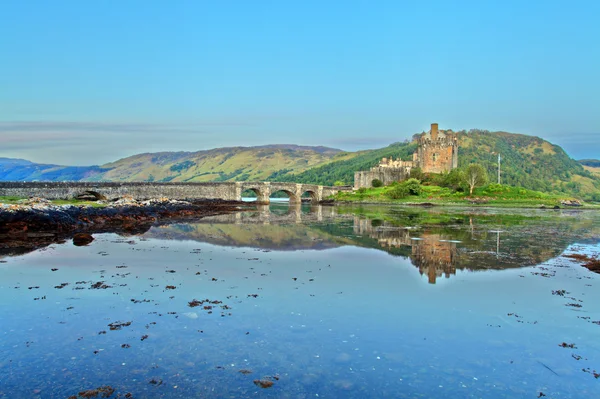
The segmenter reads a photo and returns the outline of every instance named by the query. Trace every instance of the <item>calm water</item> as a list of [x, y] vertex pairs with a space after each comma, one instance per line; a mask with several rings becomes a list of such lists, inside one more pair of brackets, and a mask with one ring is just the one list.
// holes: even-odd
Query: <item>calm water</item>
[[[600, 371], [600, 277], [561, 255], [574, 252], [598, 253], [600, 232], [600, 215], [594, 212], [433, 209], [425, 210], [386, 207], [296, 207], [280, 204], [250, 212], [204, 219], [196, 223], [154, 227], [140, 236], [101, 234], [87, 248], [59, 243], [21, 256], [0, 258], [0, 398], [66, 398], [83, 390], [109, 385], [116, 389], [114, 396], [131, 393], [134, 398], [274, 397], [279, 398], [537, 398], [541, 391], [548, 398], [591, 398], [600, 396], [600, 381], [592, 373]], [[258, 378], [275, 383], [265, 390], [253, 383]], [[552, 292], [565, 289], [563, 296]], [[558, 346], [564, 342], [575, 348]]]

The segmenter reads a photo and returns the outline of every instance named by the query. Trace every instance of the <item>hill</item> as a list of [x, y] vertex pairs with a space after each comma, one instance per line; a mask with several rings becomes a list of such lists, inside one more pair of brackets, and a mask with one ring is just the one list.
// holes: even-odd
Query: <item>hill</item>
[[65, 181], [69, 180], [98, 181], [182, 181], [193, 182], [218, 181], [275, 180], [281, 174], [292, 172], [301, 172], [307, 169], [336, 160], [353, 158], [356, 154], [343, 152], [338, 149], [319, 146], [314, 147], [283, 144], [252, 147], [232, 147], [193, 152], [164, 152], [139, 154], [100, 166], [76, 167], [34, 163], [23, 159], [0, 158], [0, 181]]
[[291, 172], [301, 172], [307, 169], [338, 159], [349, 159], [355, 155], [351, 153], [345, 153], [340, 150], [326, 147], [310, 147], [291, 145], [271, 145], [255, 147], [232, 147], [193, 152], [166, 152], [139, 154], [101, 166], [109, 170], [101, 175], [92, 177], [92, 180], [125, 181], [159, 181], [163, 182], [172, 181], [195, 182], [220, 181], [277, 180], [279, 175]]
[[578, 161], [581, 165], [585, 166], [594, 167], [600, 167], [600, 160], [594, 159], [583, 159]]
[[600, 178], [600, 160], [594, 159], [586, 159], [582, 160], [577, 161], [582, 165], [584, 169], [592, 174], [597, 177]]
[[97, 166], [83, 167], [66, 166], [47, 164], [38, 164], [22, 159], [0, 158], [0, 181], [57, 181], [80, 180], [88, 179], [103, 173], [105, 170]]

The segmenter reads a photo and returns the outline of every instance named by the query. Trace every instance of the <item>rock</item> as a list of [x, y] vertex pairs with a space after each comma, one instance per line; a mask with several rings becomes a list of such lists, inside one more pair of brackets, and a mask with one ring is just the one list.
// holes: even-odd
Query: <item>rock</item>
[[484, 204], [488, 202], [490, 200], [487, 198], [474, 197], [472, 198], [465, 198], [465, 200], [466, 200], [472, 204]]
[[129, 195], [125, 195], [121, 197], [116, 199], [111, 200], [113, 201], [113, 205], [138, 205], [140, 204], [138, 200], [136, 200], [133, 196]]
[[78, 233], [74, 235], [73, 240], [73, 245], [78, 246], [85, 246], [89, 244], [94, 241], [94, 239], [91, 234], [85, 233]]
[[106, 200], [107, 198], [103, 195], [97, 192], [93, 191], [86, 191], [76, 196], [75, 195], [75, 199], [80, 200], [91, 201]]
[[319, 201], [319, 204], [324, 205], [331, 205], [335, 204], [335, 200], [333, 199], [326, 199]]
[[560, 202], [562, 203], [561, 204], [565, 206], [569, 206], [578, 207], [582, 206], [582, 203], [578, 200], [564, 200]]
[[256, 385], [262, 388], [269, 388], [273, 386], [274, 384], [274, 382], [269, 380], [263, 379], [258, 379], [253, 381], [255, 385]]

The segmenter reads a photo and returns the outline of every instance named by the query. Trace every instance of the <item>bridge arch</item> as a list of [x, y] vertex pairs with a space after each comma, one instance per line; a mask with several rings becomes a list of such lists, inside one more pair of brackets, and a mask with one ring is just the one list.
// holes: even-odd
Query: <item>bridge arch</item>
[[309, 198], [310, 196], [311, 203], [318, 203], [320, 199], [318, 194], [315, 190], [309, 189], [305, 189], [301, 196], [301, 197], [305, 197], [305, 194], [308, 194]]
[[269, 197], [273, 198], [273, 195], [276, 193], [282, 192], [286, 194], [287, 195], [289, 199], [289, 203], [292, 204], [300, 203], [300, 197], [294, 192], [290, 190], [282, 188], [278, 189], [276, 189], [271, 191], [271, 196]]
[[263, 203], [268, 203], [270, 194], [267, 190], [262, 189], [259, 187], [243, 187], [243, 191], [241, 191], [240, 196], [240, 201], [243, 196], [244, 193], [249, 191], [253, 192], [256, 196], [256, 202]]

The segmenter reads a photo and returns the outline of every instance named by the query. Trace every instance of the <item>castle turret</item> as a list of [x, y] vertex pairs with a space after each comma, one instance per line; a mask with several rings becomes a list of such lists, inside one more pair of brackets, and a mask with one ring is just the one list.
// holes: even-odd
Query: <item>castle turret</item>
[[435, 141], [438, 137], [438, 123], [431, 123], [431, 140]]

